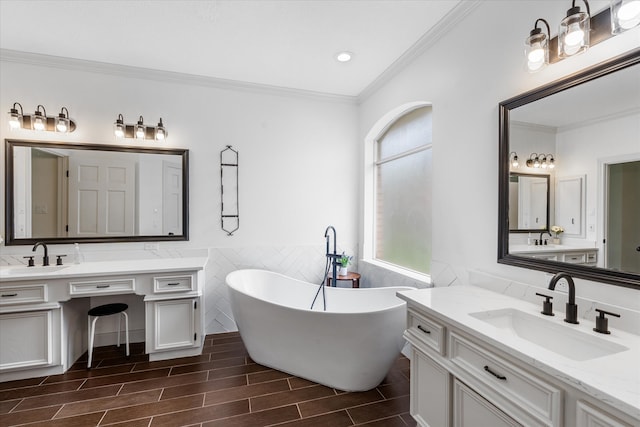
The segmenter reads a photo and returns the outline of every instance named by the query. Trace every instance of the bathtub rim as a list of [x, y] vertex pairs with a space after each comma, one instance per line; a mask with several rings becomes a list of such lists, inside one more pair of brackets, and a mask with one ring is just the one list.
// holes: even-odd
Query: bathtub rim
[[[329, 315], [339, 315], [343, 314], [348, 315], [374, 313], [382, 313], [396, 309], [402, 306], [406, 306], [406, 301], [402, 300], [396, 296], [399, 301], [396, 303], [377, 310], [357, 311], [340, 311], [304, 309], [269, 301], [252, 294], [239, 289], [229, 283], [229, 276], [239, 272], [255, 272], [266, 273], [284, 278], [309, 286], [316, 288], [321, 284], [315, 284], [291, 277], [280, 273], [264, 269], [248, 268], [235, 270], [227, 274], [225, 278], [225, 284], [237, 292], [267, 304], [292, 310], [308, 313], [313, 313]], [[386, 286], [388, 287], [365, 288], [349, 288], [327, 287], [330, 292], [364, 292], [377, 291], [381, 289], [397, 289], [397, 291], [412, 290], [418, 289], [416, 287], [406, 286]], [[317, 297], [320, 298], [320, 293]]]

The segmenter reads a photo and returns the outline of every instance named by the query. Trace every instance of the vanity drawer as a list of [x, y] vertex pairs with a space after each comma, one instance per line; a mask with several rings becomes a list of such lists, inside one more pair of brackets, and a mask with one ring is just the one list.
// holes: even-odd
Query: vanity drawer
[[567, 253], [563, 254], [563, 262], [575, 264], [582, 264], [586, 262], [586, 254], [584, 253], [577, 253], [573, 252], [575, 253]]
[[102, 295], [116, 294], [133, 293], [135, 289], [135, 278], [125, 278], [123, 279], [110, 279], [75, 282], [69, 282], [69, 290], [71, 297], [97, 296]]
[[12, 287], [4, 287], [0, 289], [0, 306], [17, 304], [38, 303], [42, 303], [47, 301], [47, 286], [45, 283], [40, 285]]
[[445, 347], [444, 343], [445, 331], [444, 326], [432, 319], [426, 317], [409, 308], [408, 311], [408, 330], [414, 337], [433, 349], [439, 354], [444, 355]]
[[178, 275], [174, 276], [170, 276], [154, 277], [153, 281], [154, 285], [154, 293], [182, 292], [195, 290], [195, 281], [193, 275]]
[[497, 396], [507, 399], [517, 407], [523, 409], [529, 414], [540, 420], [543, 425], [559, 426], [561, 422], [561, 390], [541, 380], [489, 351], [482, 348], [453, 332], [450, 335], [450, 361], [479, 381], [494, 390]]

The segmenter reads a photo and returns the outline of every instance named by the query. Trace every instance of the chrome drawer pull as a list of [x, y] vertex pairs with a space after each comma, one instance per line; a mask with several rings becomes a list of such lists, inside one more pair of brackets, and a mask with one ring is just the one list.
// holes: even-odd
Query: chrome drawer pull
[[423, 332], [427, 334], [430, 334], [431, 332], [432, 331], [428, 330], [421, 325], [418, 325], [417, 328]]
[[507, 378], [505, 376], [498, 374], [494, 372], [486, 365], [484, 366], [484, 370], [494, 376], [498, 379], [501, 380], [506, 380]]
[[96, 288], [101, 289], [105, 288], [109, 288], [111, 286], [107, 284], [108, 285], [97, 285]]
[[15, 297], [19, 294], [16, 293], [12, 293], [14, 294], [2, 294], [1, 297]]
[[181, 284], [178, 282], [174, 283], [167, 283], [167, 286], [177, 286]]

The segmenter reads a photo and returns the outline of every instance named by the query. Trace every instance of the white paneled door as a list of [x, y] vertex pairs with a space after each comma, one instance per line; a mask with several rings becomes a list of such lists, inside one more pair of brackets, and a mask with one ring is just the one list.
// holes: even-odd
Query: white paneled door
[[69, 237], [120, 236], [133, 235], [135, 222], [135, 162], [102, 154], [98, 156], [91, 153], [83, 153], [79, 156], [71, 156], [69, 166]]

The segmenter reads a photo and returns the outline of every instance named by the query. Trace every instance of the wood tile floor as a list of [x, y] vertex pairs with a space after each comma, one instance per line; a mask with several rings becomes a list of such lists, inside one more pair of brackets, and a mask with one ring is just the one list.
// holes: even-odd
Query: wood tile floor
[[86, 371], [86, 354], [65, 374], [40, 378], [0, 383], [0, 426], [26, 425], [31, 426], [62, 426], [67, 427], [110, 426], [150, 427], [163, 426], [234, 427], [238, 426], [327, 427], [356, 426], [379, 427], [404, 427], [417, 425], [409, 414], [409, 360], [401, 356], [394, 365], [383, 382], [374, 390], [358, 393], [345, 393], [256, 364], [249, 357], [238, 333], [207, 335], [202, 355], [193, 357], [149, 363], [142, 343], [132, 344], [130, 360], [125, 359], [121, 350], [113, 346], [97, 348], [94, 352], [94, 369]]

